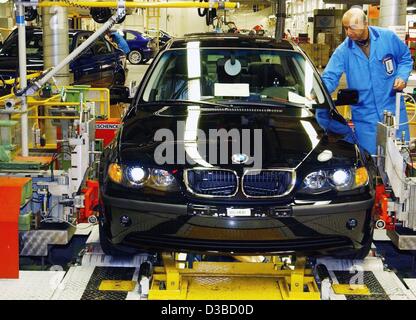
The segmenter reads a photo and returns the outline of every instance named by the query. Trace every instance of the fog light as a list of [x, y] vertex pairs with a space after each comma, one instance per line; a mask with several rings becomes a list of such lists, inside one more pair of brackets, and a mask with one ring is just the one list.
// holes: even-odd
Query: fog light
[[124, 215], [120, 217], [120, 224], [124, 227], [129, 227], [132, 223], [132, 221], [130, 217], [125, 215]]
[[352, 218], [348, 220], [346, 225], [347, 229], [352, 230], [358, 226], [358, 221], [356, 219]]

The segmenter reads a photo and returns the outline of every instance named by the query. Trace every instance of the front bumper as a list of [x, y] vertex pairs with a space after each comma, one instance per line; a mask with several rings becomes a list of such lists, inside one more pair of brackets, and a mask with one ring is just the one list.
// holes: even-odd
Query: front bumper
[[153, 58], [154, 56], [154, 51], [150, 48], [145, 48], [142, 50], [143, 54], [143, 59], [148, 60]]
[[[292, 207], [289, 216], [262, 216], [240, 217], [214, 216], [196, 214], [186, 205], [169, 204], [122, 199], [103, 195], [104, 209], [104, 233], [113, 245], [121, 247], [125, 246], [138, 248], [151, 251], [164, 251], [168, 250], [200, 252], [209, 252], [223, 254], [236, 253], [240, 254], [291, 253], [295, 252], [311, 255], [327, 255], [348, 254], [360, 249], [368, 240], [372, 232], [371, 213], [373, 205], [373, 199], [345, 204], [311, 205], [297, 205]], [[125, 227], [119, 222], [127, 216], [132, 223]], [[353, 218], [357, 223], [353, 229], [349, 223]]]

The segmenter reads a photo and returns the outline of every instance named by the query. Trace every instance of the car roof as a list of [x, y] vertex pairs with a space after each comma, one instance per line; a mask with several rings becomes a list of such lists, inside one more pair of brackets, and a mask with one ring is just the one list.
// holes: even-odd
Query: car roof
[[275, 39], [268, 37], [238, 34], [224, 33], [196, 33], [186, 35], [182, 38], [173, 39], [170, 44], [169, 48], [186, 48], [187, 42], [197, 41], [200, 43], [200, 47], [224, 47], [247, 48], [270, 49], [281, 49], [298, 51], [299, 47], [291, 41], [286, 40], [276, 41]]
[[[93, 33], [93, 31], [84, 30], [76, 29], [69, 29], [68, 32], [70, 35], [74, 35], [78, 33]], [[42, 32], [43, 34], [43, 29], [38, 27], [27, 26], [26, 29], [29, 32]], [[17, 32], [17, 28], [12, 31]]]

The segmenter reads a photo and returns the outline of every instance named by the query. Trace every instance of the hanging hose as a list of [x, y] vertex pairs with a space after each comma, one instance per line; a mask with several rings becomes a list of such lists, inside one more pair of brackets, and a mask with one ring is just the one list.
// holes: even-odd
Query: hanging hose
[[[217, 9], [213, 8], [198, 8], [198, 15], [201, 17], [206, 17], [206, 25], [209, 26], [213, 24], [214, 19], [217, 15]], [[207, 2], [210, 0], [200, 0], [200, 2]]]
[[113, 25], [125, 16], [125, 10], [117, 10], [117, 12], [108, 20], [94, 33], [85, 41], [78, 47], [74, 50], [56, 66], [53, 69], [43, 73], [37, 80], [31, 81], [25, 89], [16, 92], [16, 96], [28, 95], [32, 95], [37, 91], [47, 82], [60, 70], [67, 64], [91, 46], [95, 40], [107, 31], [111, 29]]

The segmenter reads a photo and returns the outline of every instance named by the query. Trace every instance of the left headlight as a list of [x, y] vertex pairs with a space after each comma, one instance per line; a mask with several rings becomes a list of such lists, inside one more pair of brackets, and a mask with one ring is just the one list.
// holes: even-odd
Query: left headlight
[[175, 177], [169, 172], [163, 169], [151, 168], [147, 168], [135, 165], [124, 165], [113, 163], [108, 166], [108, 177], [115, 183], [120, 184], [128, 187], [132, 187], [137, 189], [146, 187], [162, 191], [176, 191], [178, 187]]
[[327, 170], [320, 170], [309, 173], [304, 179], [302, 184], [301, 191], [306, 193], [317, 194], [329, 191], [330, 190], [344, 191], [356, 189], [367, 184], [369, 178], [367, 170], [364, 166], [359, 168], [342, 168]]

